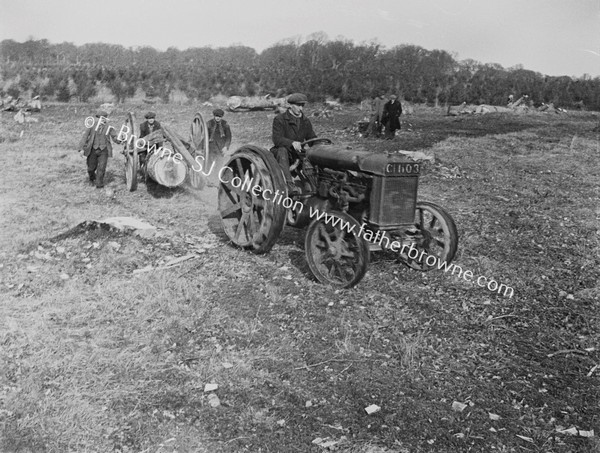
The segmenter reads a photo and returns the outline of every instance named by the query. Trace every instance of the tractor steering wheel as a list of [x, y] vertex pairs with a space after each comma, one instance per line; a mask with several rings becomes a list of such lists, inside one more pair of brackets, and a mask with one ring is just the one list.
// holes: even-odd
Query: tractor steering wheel
[[321, 143], [325, 144], [329, 144], [329, 145], [333, 143], [329, 138], [313, 138], [305, 141], [301, 143], [302, 148], [303, 147], [307, 145], [312, 145]]

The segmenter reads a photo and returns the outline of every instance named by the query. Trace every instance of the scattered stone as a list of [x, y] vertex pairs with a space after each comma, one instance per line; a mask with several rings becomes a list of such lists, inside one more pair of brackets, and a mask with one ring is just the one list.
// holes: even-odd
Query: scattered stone
[[452, 409], [456, 412], [461, 412], [468, 406], [465, 404], [461, 403], [457, 401], [454, 401], [452, 404]]
[[373, 414], [380, 411], [381, 409], [382, 408], [377, 405], [373, 404], [365, 408], [366, 413], [369, 415]]
[[70, 279], [70, 276], [68, 274], [64, 273], [60, 274], [60, 276], [61, 281], [62, 280], [66, 280]]
[[210, 392], [218, 389], [218, 384], [212, 383], [207, 383], [204, 388], [204, 392]]
[[233, 364], [232, 364], [228, 362], [223, 362], [222, 365], [224, 369], [229, 369], [233, 367]]
[[306, 400], [305, 407], [308, 408], [313, 406], [313, 405], [312, 401], [308, 400], [307, 402]]
[[216, 394], [212, 393], [208, 395], [208, 402], [211, 407], [215, 408], [220, 406], [220, 400]]

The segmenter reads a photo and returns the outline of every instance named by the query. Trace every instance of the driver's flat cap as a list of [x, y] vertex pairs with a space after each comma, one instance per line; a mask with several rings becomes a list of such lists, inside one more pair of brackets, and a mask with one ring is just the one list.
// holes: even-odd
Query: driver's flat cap
[[302, 105], [306, 104], [308, 101], [307, 97], [304, 94], [300, 93], [295, 93], [291, 95], [290, 95], [287, 100], [289, 104]]

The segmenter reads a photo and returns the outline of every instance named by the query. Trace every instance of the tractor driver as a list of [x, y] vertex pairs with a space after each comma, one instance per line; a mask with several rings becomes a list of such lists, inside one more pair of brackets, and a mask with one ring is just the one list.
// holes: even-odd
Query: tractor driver
[[283, 171], [288, 189], [291, 194], [299, 192], [293, 182], [290, 170], [290, 163], [299, 158], [299, 154], [302, 150], [301, 143], [309, 139], [316, 138], [311, 122], [303, 113], [304, 106], [307, 102], [307, 98], [304, 94], [298, 93], [294, 93], [288, 97], [287, 101], [289, 105], [288, 109], [274, 118], [272, 130], [272, 138], [274, 146], [271, 150]]

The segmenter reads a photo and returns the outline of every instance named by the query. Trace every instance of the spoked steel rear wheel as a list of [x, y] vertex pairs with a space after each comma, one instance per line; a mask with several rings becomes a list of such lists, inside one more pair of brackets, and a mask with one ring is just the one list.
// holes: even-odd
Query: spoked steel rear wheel
[[[273, 156], [269, 151], [253, 146], [245, 146], [234, 153], [223, 170], [219, 170], [219, 187], [218, 204], [224, 230], [231, 241], [241, 247], [251, 247], [255, 253], [265, 253], [270, 250], [278, 238], [284, 226], [286, 210], [280, 202], [287, 193], [283, 176]], [[251, 190], [257, 185], [257, 190]], [[280, 197], [276, 200], [278, 192]]]

